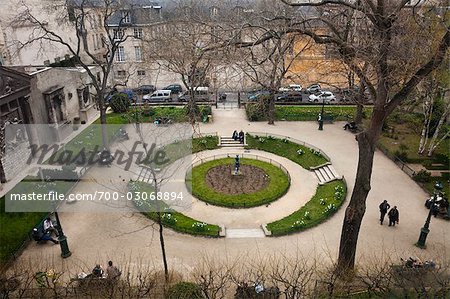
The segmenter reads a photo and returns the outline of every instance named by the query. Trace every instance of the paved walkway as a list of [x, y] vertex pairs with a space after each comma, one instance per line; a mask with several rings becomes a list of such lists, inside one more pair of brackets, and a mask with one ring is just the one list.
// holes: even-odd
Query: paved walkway
[[[379, 258], [390, 258], [396, 261], [401, 257], [416, 255], [427, 259], [450, 260], [450, 246], [449, 223], [441, 219], [432, 219], [426, 250], [421, 250], [414, 246], [428, 212], [423, 205], [427, 194], [392, 162], [378, 151], [375, 157], [371, 191], [368, 198], [366, 215], [362, 223], [358, 245], [358, 262], [373, 262], [375, 255]], [[156, 227], [140, 214], [124, 210], [116, 213], [61, 213], [60, 217], [73, 255], [67, 259], [59, 258], [60, 248], [56, 245], [38, 245], [33, 242], [19, 259], [17, 263], [27, 263], [32, 260], [37, 270], [51, 265], [57, 269], [71, 269], [73, 273], [81, 269], [90, 270], [96, 262], [104, 264], [109, 258], [121, 264], [161, 266], [160, 248]], [[251, 260], [282, 253], [291, 256], [299, 254], [325, 260], [337, 258], [339, 239], [345, 207], [324, 223], [301, 233], [275, 238], [233, 238], [211, 239], [181, 234], [165, 229], [165, 240], [169, 266], [182, 273], [190, 273], [206, 255], [216, 259], [231, 260], [244, 256]], [[214, 110], [214, 123], [200, 125], [201, 132], [217, 132], [221, 135], [229, 135], [235, 130], [241, 130], [286, 135], [305, 141], [322, 149], [330, 157], [337, 172], [345, 177], [351, 194], [355, 178], [358, 155], [354, 135], [342, 129], [342, 123], [326, 124], [323, 131], [318, 131], [316, 122], [278, 122], [272, 127], [263, 122], [251, 123], [245, 120], [245, 112], [241, 110]], [[194, 202], [189, 215], [213, 222], [227, 222], [231, 224], [253, 224], [259, 224], [264, 214], [264, 221], [284, 215], [295, 209], [288, 200], [283, 198], [267, 208], [263, 207], [246, 210], [228, 211], [209, 206], [211, 215], [203, 213], [209, 211], [204, 204]], [[300, 181], [293, 182], [290, 194], [298, 195], [297, 207], [314, 192], [316, 180], [313, 174], [299, 169]], [[380, 226], [378, 204], [385, 199], [400, 209], [400, 225], [394, 227]], [[114, 188], [121, 188], [122, 174], [114, 168], [97, 168], [90, 171], [90, 175], [103, 176], [114, 182]], [[85, 192], [92, 190], [80, 183], [74, 192]], [[277, 157], [288, 169], [294, 167], [287, 160]], [[107, 183], [95, 187], [99, 190], [111, 188]], [[271, 210], [277, 217], [271, 215]]]

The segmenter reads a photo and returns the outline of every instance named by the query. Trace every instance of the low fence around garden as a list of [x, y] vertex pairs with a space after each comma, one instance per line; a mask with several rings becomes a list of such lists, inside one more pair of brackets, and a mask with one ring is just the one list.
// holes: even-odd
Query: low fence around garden
[[413, 178], [416, 174], [415, 170], [408, 166], [406, 162], [403, 161], [398, 157], [389, 152], [387, 148], [386, 148], [380, 144], [378, 144], [377, 147], [380, 151], [384, 153], [384, 155], [388, 157], [390, 159], [404, 172], [410, 177]]
[[193, 162], [191, 166], [189, 171], [186, 173], [189, 173], [191, 169], [197, 166], [210, 161], [227, 158], [231, 158], [234, 159], [237, 155], [242, 159], [252, 159], [254, 160], [266, 162], [280, 169], [287, 175], [289, 183], [291, 182], [291, 178], [289, 173], [288, 171], [283, 165], [276, 161], [270, 158], [259, 156], [254, 154], [242, 153], [229, 153], [225, 154], [219, 154], [199, 159]]
[[329, 161], [331, 161], [330, 157], [327, 155], [320, 149], [315, 146], [303, 141], [287, 136], [285, 136], [277, 134], [258, 132], [247, 132], [247, 134], [251, 135], [254, 137], [258, 136], [259, 137], [264, 137], [266, 138], [271, 137], [276, 138], [281, 140], [285, 139], [297, 144], [310, 148], [318, 152], [325, 158]]
[[210, 137], [219, 137], [218, 132], [212, 132], [206, 133], [194, 132], [193, 134], [193, 138], [197, 138]]

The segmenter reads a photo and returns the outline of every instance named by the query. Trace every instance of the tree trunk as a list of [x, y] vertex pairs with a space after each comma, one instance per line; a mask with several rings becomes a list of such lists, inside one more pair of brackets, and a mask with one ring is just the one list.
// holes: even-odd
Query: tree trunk
[[450, 103], [446, 108], [439, 121], [432, 138], [430, 142], [429, 148], [427, 156], [429, 157], [432, 156], [433, 152], [437, 146], [438, 145], [436, 142], [437, 139], [441, 128], [445, 121], [449, 113], [450, 109]]
[[339, 252], [339, 256], [337, 268], [338, 273], [345, 273], [353, 270], [355, 262], [356, 251], [358, 238], [360, 227], [366, 208], [366, 199], [370, 190], [370, 183], [372, 171], [374, 152], [374, 146], [365, 131], [357, 136], [359, 151], [359, 159], [355, 185], [350, 202], [346, 210], [342, 229]]
[[[363, 104], [365, 101], [364, 97], [365, 87], [364, 83], [361, 81], [360, 80], [357, 102], [355, 121], [356, 124], [360, 124], [362, 123], [363, 115], [363, 110], [364, 106]], [[351, 89], [352, 91], [354, 90], [352, 89]]]
[[360, 103], [358, 102], [356, 107], [356, 111], [355, 122], [356, 124], [360, 124], [362, 123], [363, 115], [363, 110], [364, 106]]
[[0, 183], [6, 183], [6, 176], [3, 166], [1, 159], [0, 161]]
[[430, 104], [426, 102], [428, 101], [425, 101], [424, 106], [424, 123], [421, 135], [421, 137], [419, 145], [418, 154], [423, 154], [424, 151], [428, 142], [429, 129], [432, 115], [433, 105], [433, 97], [431, 96]]
[[107, 125], [106, 114], [106, 108], [104, 104], [104, 95], [102, 91], [97, 91], [97, 101], [98, 107], [100, 111], [100, 116], [101, 130], [103, 147], [107, 149], [109, 149], [109, 144], [107, 130], [106, 123]]
[[273, 125], [274, 125], [275, 119], [275, 96], [276, 96], [275, 92], [271, 91], [269, 100], [268, 111], [268, 124]]
[[164, 237], [163, 232], [163, 226], [161, 217], [161, 213], [162, 212], [158, 211], [158, 216], [159, 234], [160, 244], [161, 248], [163, 261], [165, 278], [165, 280], [166, 284], [169, 280], [169, 275], [167, 259], [165, 245]]
[[382, 127], [384, 120], [384, 110], [380, 110], [375, 107], [369, 129], [357, 135], [358, 146], [359, 150], [359, 158], [355, 184], [349, 204], [346, 209], [341, 235], [338, 262], [336, 270], [339, 275], [344, 275], [352, 273], [354, 269], [357, 245], [358, 237], [361, 224], [366, 208], [366, 200], [371, 187], [371, 179], [374, 155], [376, 144], [381, 133]]

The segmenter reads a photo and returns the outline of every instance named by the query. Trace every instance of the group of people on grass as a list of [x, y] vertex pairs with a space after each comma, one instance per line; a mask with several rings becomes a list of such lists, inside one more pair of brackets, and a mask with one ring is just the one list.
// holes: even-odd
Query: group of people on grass
[[245, 135], [243, 131], [241, 130], [238, 134], [238, 132], [239, 131], [235, 130], [232, 135], [232, 139], [236, 141], [239, 140], [243, 145], [244, 141], [244, 137]]
[[391, 210], [389, 204], [386, 199], [379, 205], [380, 215], [380, 224], [382, 225], [386, 214], [388, 214], [389, 224], [389, 226], [395, 226], [395, 224], [399, 224], [399, 212], [396, 205]]

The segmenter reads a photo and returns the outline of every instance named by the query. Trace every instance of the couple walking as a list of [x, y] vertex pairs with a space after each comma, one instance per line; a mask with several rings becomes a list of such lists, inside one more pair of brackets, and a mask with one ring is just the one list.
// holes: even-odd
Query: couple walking
[[[390, 226], [395, 226], [396, 223], [399, 224], [399, 213], [397, 209], [397, 206], [394, 206], [391, 210], [389, 204], [386, 199], [379, 205], [380, 215], [380, 223], [382, 226], [386, 213], [388, 213], [389, 225]], [[388, 212], [389, 209], [389, 214]]]

